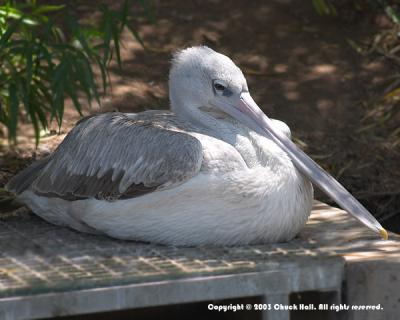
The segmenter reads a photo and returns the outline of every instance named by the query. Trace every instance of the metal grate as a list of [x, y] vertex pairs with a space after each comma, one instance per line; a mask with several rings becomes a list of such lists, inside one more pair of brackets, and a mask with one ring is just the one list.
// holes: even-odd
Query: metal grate
[[324, 253], [316, 254], [317, 250], [312, 242], [296, 239], [289, 244], [263, 245], [256, 246], [179, 248], [142, 243], [116, 240], [105, 237], [82, 234], [66, 228], [62, 228], [51, 225], [32, 214], [26, 209], [22, 208], [11, 215], [0, 216], [0, 297], [82, 289], [123, 284], [176, 279], [187, 277], [270, 270], [289, 267], [295, 259], [296, 264], [307, 263], [311, 259], [325, 259], [330, 254]]

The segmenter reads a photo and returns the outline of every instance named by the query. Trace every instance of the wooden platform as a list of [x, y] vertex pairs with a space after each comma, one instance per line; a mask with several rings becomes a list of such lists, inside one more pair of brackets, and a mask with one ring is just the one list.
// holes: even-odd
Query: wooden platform
[[[346, 303], [350, 305], [382, 305], [385, 310], [373, 311], [353, 311], [346, 314], [349, 319], [396, 319], [400, 311], [400, 255], [399, 238], [392, 235], [389, 241], [382, 240], [343, 212], [321, 203], [316, 203], [311, 219], [300, 235], [290, 243], [239, 247], [220, 247], [178, 248], [115, 240], [104, 237], [87, 235], [50, 225], [22, 208], [13, 215], [0, 216], [0, 319], [21, 319], [40, 318], [108, 311], [242, 297], [263, 296], [265, 303], [289, 305], [289, 293], [308, 291], [326, 291], [333, 292], [331, 303]], [[264, 319], [290, 319], [289, 311], [264, 311]]]

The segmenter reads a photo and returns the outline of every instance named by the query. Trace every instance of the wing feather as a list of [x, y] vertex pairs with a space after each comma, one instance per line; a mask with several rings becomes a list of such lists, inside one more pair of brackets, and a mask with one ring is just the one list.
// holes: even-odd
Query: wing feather
[[[77, 125], [67, 136], [45, 163], [40, 166], [40, 173], [36, 173], [34, 181], [30, 183], [30, 188], [39, 194], [47, 196], [54, 196], [72, 200], [94, 197], [110, 200], [138, 196], [155, 190], [164, 186], [182, 183], [197, 174], [200, 169], [203, 157], [202, 152], [202, 146], [199, 140], [183, 131], [178, 125], [179, 121], [171, 113], [153, 112], [140, 113], [135, 116], [121, 113], [107, 113], [81, 120]], [[23, 172], [19, 176], [19, 180], [23, 179]], [[21, 193], [21, 188], [10, 188], [17, 190]], [[11, 180], [9, 185], [15, 185]]]

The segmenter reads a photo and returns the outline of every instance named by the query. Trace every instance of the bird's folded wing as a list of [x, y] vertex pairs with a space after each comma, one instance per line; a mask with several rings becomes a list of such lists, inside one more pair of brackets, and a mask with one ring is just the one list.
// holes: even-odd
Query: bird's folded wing
[[[133, 197], [153, 191], [161, 187], [166, 187], [184, 182], [197, 174], [200, 169], [203, 157], [201, 144], [196, 138], [174, 129], [166, 116], [154, 121], [154, 117], [133, 117], [120, 113], [107, 113], [81, 120], [52, 154], [38, 165], [33, 163], [34, 171], [29, 167], [12, 179], [7, 186], [11, 191], [20, 193], [29, 187], [33, 191], [40, 195], [74, 200], [92, 197], [109, 200]], [[20, 187], [23, 181], [24, 188]]]

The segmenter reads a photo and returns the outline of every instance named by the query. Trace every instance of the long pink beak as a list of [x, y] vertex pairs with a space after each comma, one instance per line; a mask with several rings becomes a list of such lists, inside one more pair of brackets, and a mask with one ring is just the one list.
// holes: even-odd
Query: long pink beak
[[229, 103], [220, 102], [216, 103], [216, 106], [242, 123], [252, 129], [270, 138], [284, 151], [288, 154], [296, 168], [313, 182], [317, 186], [337, 203], [342, 208], [348, 212], [370, 229], [378, 234], [386, 240], [388, 236], [387, 232], [373, 216], [336, 180], [316, 163], [300, 149], [288, 138], [284, 134], [273, 127], [271, 119], [266, 116], [254, 101], [249, 92], [242, 92], [239, 99], [234, 105]]

